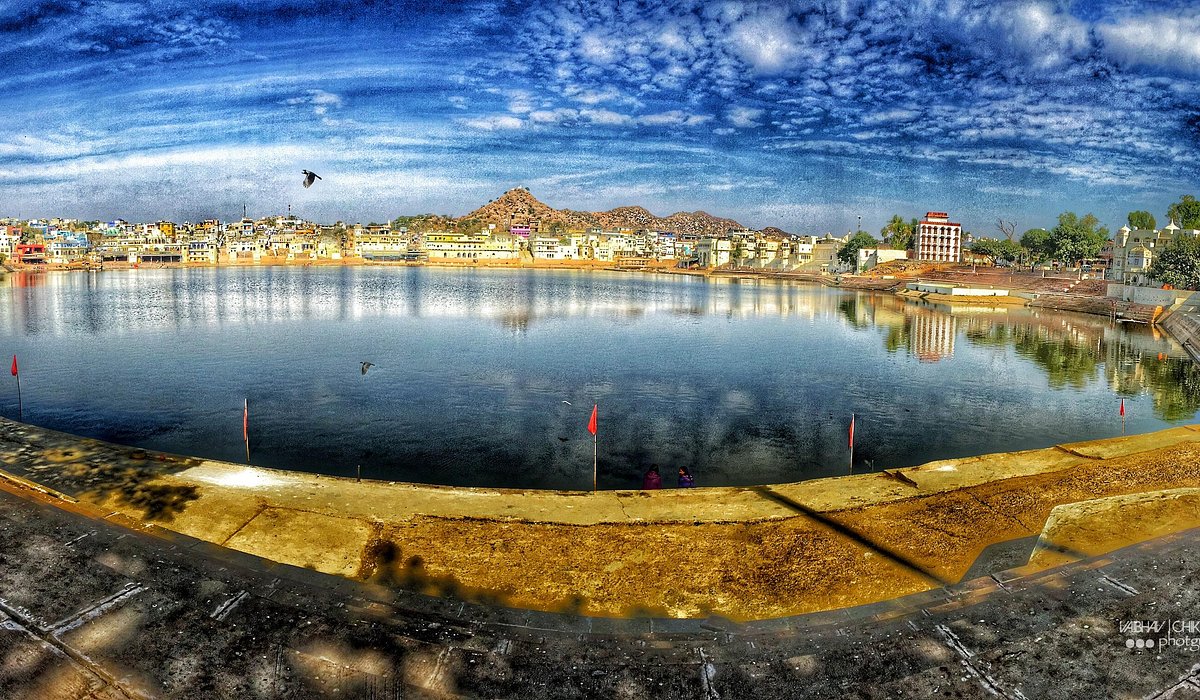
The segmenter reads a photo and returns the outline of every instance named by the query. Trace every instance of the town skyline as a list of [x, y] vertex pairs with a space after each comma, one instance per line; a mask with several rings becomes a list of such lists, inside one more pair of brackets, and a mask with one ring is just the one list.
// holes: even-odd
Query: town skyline
[[[512, 192], [526, 188], [515, 187], [459, 215], [449, 212], [400, 212], [377, 218], [364, 217], [332, 220], [308, 217], [286, 205], [280, 209], [255, 212], [245, 205], [241, 212], [225, 215], [214, 212], [193, 220], [151, 215], [145, 218], [125, 217], [68, 216], [53, 212], [25, 215], [10, 211], [0, 211], [0, 221], [13, 223], [24, 222], [88, 222], [111, 223], [120, 221], [137, 224], [163, 221], [177, 223], [198, 223], [209, 220], [232, 222], [248, 217], [255, 221], [292, 217], [302, 222], [324, 226], [337, 225], [353, 226], [360, 225], [391, 224], [400, 219], [434, 216], [440, 219], [466, 221], [475, 213]], [[844, 231], [820, 229], [802, 224], [795, 230], [771, 223], [760, 226], [749, 225], [714, 209], [699, 208], [693, 211], [679, 211], [661, 214], [636, 203], [629, 203], [605, 211], [554, 207], [554, 211], [587, 214], [604, 214], [623, 209], [644, 209], [659, 219], [682, 215], [702, 215], [714, 220], [732, 219], [741, 228], [758, 231], [777, 229], [794, 236], [851, 233], [859, 229], [877, 237], [894, 216], [913, 220], [934, 210], [929, 207], [914, 207], [886, 212], [875, 222], [864, 216], [861, 221], [854, 217]], [[980, 221], [978, 230], [964, 224], [962, 229], [976, 238], [1004, 238], [1006, 234], [997, 227], [997, 220], [1014, 225], [1017, 236], [1030, 229], [1051, 229], [1059, 212], [1051, 215], [1049, 219], [1024, 225], [1011, 219], [1007, 212], [992, 212], [990, 221]], [[1111, 221], [1098, 217], [1100, 224], [1106, 227], [1111, 235], [1127, 223], [1128, 216], [1135, 211], [1148, 211], [1157, 221], [1156, 230], [1174, 221], [1167, 212], [1173, 201], [1163, 205], [1160, 210], [1132, 205]], [[652, 230], [671, 230], [665, 226], [601, 226], [609, 229], [626, 228]], [[1080, 214], [1094, 213], [1093, 209], [1076, 207], [1073, 211]], [[956, 220], [966, 220], [952, 207], [942, 207], [952, 212]], [[531, 197], [539, 204], [547, 204], [531, 193]], [[575, 226], [573, 230], [585, 230], [588, 226]]]
[[[1200, 141], [1200, 53], [1194, 40], [1200, 25], [1182, 2], [1058, 4], [1035, 2], [557, 3], [532, 7], [482, 0], [435, 8], [395, 2], [307, 4], [278, 0], [253, 5], [165, 0], [134, 6], [91, 0], [71, 6], [35, 1], [0, 25], [0, 55], [11, 69], [0, 81], [0, 187], [14, 215], [126, 220], [234, 218], [244, 203], [254, 212], [292, 210], [312, 221], [378, 221], [404, 213], [467, 214], [465, 207], [520, 185], [544, 194], [556, 207], [592, 211], [639, 204], [657, 215], [704, 210], [756, 227], [839, 232], [901, 212], [948, 209], [973, 233], [989, 234], [998, 211], [1023, 229], [1047, 225], [1062, 211], [1092, 212], [1114, 229], [1133, 208], [1159, 213], [1200, 181], [1200, 167], [1191, 156]], [[300, 186], [302, 168], [324, 177], [308, 190]]]

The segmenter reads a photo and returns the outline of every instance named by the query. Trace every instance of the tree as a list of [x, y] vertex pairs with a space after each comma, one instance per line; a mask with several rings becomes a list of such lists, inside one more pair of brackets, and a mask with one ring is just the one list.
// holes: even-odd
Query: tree
[[1022, 236], [1020, 242], [1020, 246], [1026, 251], [1031, 261], [1036, 262], [1041, 262], [1052, 258], [1052, 250], [1050, 244], [1050, 232], [1042, 228], [1036, 228], [1026, 231]]
[[1002, 219], [997, 219], [996, 226], [1007, 241], [1014, 241], [1016, 226], [1015, 222], [1009, 222]]
[[1098, 219], [1090, 213], [1080, 218], [1073, 212], [1064, 212], [1058, 216], [1059, 223], [1050, 232], [1050, 246], [1053, 258], [1066, 262], [1077, 263], [1084, 259], [1095, 257], [1100, 251], [1108, 237], [1108, 229], [1099, 225]]
[[1200, 202], [1193, 195], [1182, 195], [1179, 202], [1173, 203], [1169, 206], [1167, 213], [1170, 219], [1183, 229], [1200, 229]]
[[974, 254], [994, 259], [998, 258], [1000, 254], [999, 250], [1001, 241], [993, 238], [978, 238], [970, 245], [970, 251]]
[[1127, 220], [1130, 229], [1156, 230], [1156, 219], [1148, 211], [1134, 211], [1129, 213]]
[[1150, 277], [1177, 288], [1193, 290], [1200, 289], [1200, 239], [1189, 235], [1178, 235], [1154, 257], [1149, 271]]
[[878, 241], [868, 233], [860, 230], [843, 245], [839, 250], [837, 254], [838, 260], [857, 269], [858, 255], [860, 249], [874, 247], [878, 245]]
[[893, 215], [889, 223], [879, 231], [884, 242], [896, 249], [905, 250], [911, 248], [914, 239], [915, 225], [906, 221], [899, 215]]

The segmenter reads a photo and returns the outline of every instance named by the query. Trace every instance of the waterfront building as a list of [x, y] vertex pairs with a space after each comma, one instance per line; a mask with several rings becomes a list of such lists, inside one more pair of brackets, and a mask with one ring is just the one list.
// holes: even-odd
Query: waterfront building
[[835, 273], [848, 270], [849, 266], [845, 265], [838, 260], [837, 253], [849, 239], [852, 234], [848, 233], [842, 237], [835, 237], [828, 233], [822, 237], [815, 240], [812, 246], [812, 259], [803, 269], [821, 272]]
[[909, 253], [905, 250], [901, 250], [885, 248], [861, 248], [858, 252], [858, 259], [857, 272], [863, 272], [869, 270], [881, 264], [897, 260], [907, 259]]
[[1107, 279], [1129, 285], [1141, 285], [1154, 284], [1149, 275], [1149, 270], [1157, 253], [1177, 236], [1187, 236], [1200, 237], [1200, 230], [1183, 230], [1172, 221], [1162, 230], [1130, 229], [1127, 225], [1118, 230], [1112, 246], [1112, 262], [1107, 274]]
[[430, 260], [497, 259], [516, 259], [519, 255], [521, 240], [514, 236], [494, 236], [486, 233], [470, 234], [440, 232], [428, 234], [424, 240], [424, 249]]
[[962, 240], [962, 232], [960, 223], [950, 222], [948, 212], [931, 211], [919, 222], [916, 236], [915, 249], [917, 260], [939, 262], [959, 262], [961, 258]]
[[656, 257], [663, 259], [676, 259], [680, 257], [679, 250], [680, 245], [675, 233], [671, 232], [657, 232], [654, 243]]
[[696, 256], [699, 266], [705, 268], [715, 268], [730, 264], [732, 259], [733, 243], [729, 238], [706, 237], [700, 239], [696, 247]]
[[13, 260], [20, 263], [29, 265], [31, 264], [36, 265], [46, 263], [46, 254], [45, 245], [41, 243], [26, 243], [24, 244], [17, 244], [14, 249]]
[[384, 231], [375, 233], [356, 233], [352, 235], [350, 247], [354, 256], [369, 260], [379, 260], [402, 259], [409, 250], [410, 246], [408, 234], [403, 232]]
[[88, 253], [88, 245], [86, 239], [82, 240], [76, 237], [60, 236], [48, 243], [46, 247], [48, 262], [55, 264], [69, 264], [80, 261], [86, 258]]
[[[190, 264], [214, 264], [218, 262], [219, 250], [217, 244], [211, 240], [195, 240], [189, 242], [186, 249], [183, 252], [185, 256], [183, 262]], [[131, 262], [137, 262], [131, 255]]]
[[14, 259], [16, 246], [20, 243], [21, 237], [20, 229], [9, 226], [0, 226], [0, 257], [9, 260]]
[[578, 246], [572, 244], [571, 237], [558, 238], [554, 237], [538, 236], [531, 239], [530, 246], [533, 257], [539, 259], [558, 260], [575, 259], [583, 257]]

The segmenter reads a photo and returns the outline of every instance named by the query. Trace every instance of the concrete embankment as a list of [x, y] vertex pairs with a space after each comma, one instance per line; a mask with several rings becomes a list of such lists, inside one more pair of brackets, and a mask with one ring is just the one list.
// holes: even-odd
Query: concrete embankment
[[578, 492], [453, 488], [382, 482], [366, 482], [166, 455], [86, 439], [0, 420], [0, 465], [11, 480], [23, 480], [102, 507], [111, 517], [134, 526], [158, 526], [280, 562], [436, 594], [447, 593], [519, 607], [580, 610], [593, 615], [651, 614], [691, 618], [713, 613], [737, 619], [768, 618], [879, 601], [960, 580], [985, 546], [1038, 535], [1055, 507], [1100, 498], [1200, 486], [1200, 427], [1181, 427], [1145, 435], [940, 462], [887, 472], [755, 488], [702, 488], [693, 490]]

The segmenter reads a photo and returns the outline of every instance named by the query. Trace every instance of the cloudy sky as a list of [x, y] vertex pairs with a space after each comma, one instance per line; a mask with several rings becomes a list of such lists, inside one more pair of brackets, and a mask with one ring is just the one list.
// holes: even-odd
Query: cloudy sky
[[[992, 233], [997, 216], [1016, 221], [1020, 230], [1049, 223], [1059, 211], [1094, 212], [1114, 230], [1130, 209], [1148, 209], [1164, 223], [1166, 206], [1181, 194], [1200, 192], [1200, 16], [1193, 1], [1030, 2], [951, 0], [760, 2], [412, 2], [381, 0], [283, 0], [122, 2], [111, 0], [0, 1], [0, 215], [189, 220], [238, 217], [245, 202], [253, 216], [293, 210], [316, 220], [381, 221], [398, 214], [432, 212], [460, 215], [519, 184], [553, 206], [593, 210], [640, 203], [658, 215], [702, 209], [757, 227], [775, 225], [800, 234], [847, 230], [862, 215], [864, 228], [876, 231], [890, 215], [945, 208], [975, 233]], [[325, 177], [309, 191], [299, 186], [303, 167]]]

